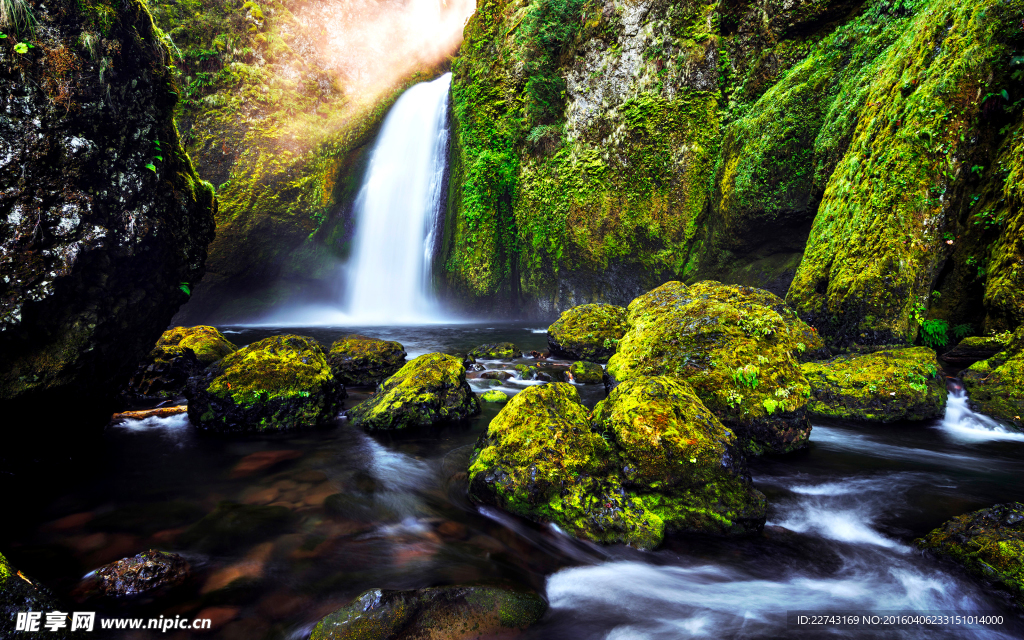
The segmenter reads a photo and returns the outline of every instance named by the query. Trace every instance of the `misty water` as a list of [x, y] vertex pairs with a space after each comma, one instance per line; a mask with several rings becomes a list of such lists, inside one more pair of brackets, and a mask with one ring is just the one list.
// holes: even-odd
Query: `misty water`
[[[865, 637], [866, 631], [812, 631], [787, 627], [787, 611], [923, 611], [996, 612], [1006, 619], [1001, 628], [891, 630], [885, 637], [1015, 638], [1024, 636], [1024, 627], [1003, 598], [954, 566], [917, 552], [912, 541], [953, 516], [1000, 502], [1024, 499], [1024, 440], [969, 410], [961, 394], [953, 393], [945, 420], [921, 424], [815, 423], [808, 451], [751, 461], [754, 482], [771, 501], [764, 535], [741, 539], [671, 538], [656, 552], [641, 552], [622, 546], [603, 547], [571, 539], [555, 530], [466, 500], [465, 471], [472, 446], [499, 408], [489, 404], [472, 422], [399, 438], [369, 434], [339, 419], [327, 429], [280, 436], [214, 437], [193, 429], [185, 416], [125, 421], [109, 426], [93, 473], [61, 492], [9, 547], [12, 561], [67, 595], [87, 570], [152, 547], [177, 551], [193, 563], [198, 579], [169, 600], [99, 610], [102, 615], [197, 615], [212, 608], [233, 617], [209, 637], [238, 638], [304, 638], [318, 619], [369, 587], [400, 589], [496, 580], [539, 588], [550, 599], [550, 612], [524, 637], [596, 639], [708, 637]], [[543, 327], [519, 324], [458, 326], [222, 328], [239, 346], [278, 333], [305, 333], [326, 343], [353, 331], [403, 342], [411, 356], [432, 351], [461, 352], [482, 343], [508, 339], [526, 351], [545, 348]], [[291, 515], [287, 522], [232, 541], [187, 536], [187, 528], [222, 502], [286, 505]], [[578, 387], [590, 407], [606, 395], [602, 384]], [[530, 384], [510, 379], [499, 387], [511, 395]], [[346, 408], [365, 398], [368, 390], [352, 390]], [[495, 382], [474, 378], [471, 385], [479, 392]], [[511, 368], [514, 363], [489, 361], [486, 368]], [[337, 493], [347, 497], [341, 502], [323, 499]]]

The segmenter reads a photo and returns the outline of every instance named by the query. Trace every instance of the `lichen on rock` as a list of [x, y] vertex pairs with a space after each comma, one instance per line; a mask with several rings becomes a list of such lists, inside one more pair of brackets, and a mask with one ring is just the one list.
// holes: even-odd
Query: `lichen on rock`
[[828, 352], [814, 330], [799, 319], [783, 300], [766, 291], [708, 281], [688, 286], [672, 281], [632, 301], [628, 308], [629, 329], [607, 367], [607, 373], [619, 383], [641, 375], [672, 375], [686, 381], [705, 405], [729, 427], [734, 429], [747, 453], [783, 453], [805, 447], [811, 427], [804, 409], [811, 391], [798, 362], [825, 356]]
[[617, 344], [627, 330], [626, 308], [608, 304], [588, 304], [571, 308], [563, 313], [548, 329], [548, 344], [553, 354], [575, 360], [586, 360], [599, 363], [606, 363], [609, 357], [614, 354]]
[[350, 334], [334, 342], [331, 346], [328, 356], [328, 362], [336, 378], [342, 383], [349, 386], [375, 386], [398, 371], [405, 364], [406, 354], [404, 347], [398, 342], [381, 340], [357, 334]]
[[344, 387], [335, 380], [321, 346], [311, 338], [294, 335], [271, 336], [238, 350], [191, 379], [187, 389], [189, 420], [198, 428], [224, 432], [247, 431], [276, 431], [308, 428], [322, 425], [336, 417], [345, 394]]
[[376, 394], [347, 412], [348, 419], [355, 425], [374, 430], [400, 430], [434, 425], [464, 420], [480, 412], [479, 402], [466, 380], [465, 368], [459, 358], [439, 353], [432, 353], [418, 357], [404, 365], [399, 371], [382, 383]]
[[808, 412], [815, 416], [869, 421], [890, 422], [901, 420], [927, 420], [943, 417], [947, 395], [946, 386], [933, 350], [925, 346], [901, 349], [888, 349], [858, 356], [842, 356], [826, 362], [804, 363], [801, 368], [811, 387], [811, 397], [807, 405]]

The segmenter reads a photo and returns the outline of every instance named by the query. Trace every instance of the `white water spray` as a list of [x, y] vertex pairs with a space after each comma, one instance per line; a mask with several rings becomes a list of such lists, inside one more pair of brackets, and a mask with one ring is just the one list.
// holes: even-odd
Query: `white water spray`
[[355, 205], [356, 234], [347, 272], [346, 307], [351, 321], [363, 324], [393, 324], [435, 320], [437, 310], [430, 284], [431, 262], [435, 245], [434, 231], [438, 221], [446, 157], [448, 92], [452, 75], [446, 74], [431, 82], [418, 84], [405, 92], [396, 102], [385, 119], [372, 153], [366, 175]]
[[1024, 434], [1008, 429], [994, 419], [974, 411], [970, 409], [967, 395], [960, 384], [955, 384], [949, 392], [945, 414], [939, 426], [946, 434], [956, 440], [964, 442], [979, 442], [995, 440], [1011, 440], [1024, 441]]

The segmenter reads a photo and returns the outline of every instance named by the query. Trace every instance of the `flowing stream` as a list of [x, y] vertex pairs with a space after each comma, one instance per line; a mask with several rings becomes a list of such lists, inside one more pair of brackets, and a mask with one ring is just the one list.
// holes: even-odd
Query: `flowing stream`
[[[107, 562], [154, 547], [183, 553], [196, 569], [197, 580], [169, 599], [127, 607], [89, 603], [102, 616], [219, 615], [220, 622], [209, 638], [305, 638], [318, 619], [370, 587], [401, 589], [499, 579], [542, 589], [552, 603], [546, 618], [523, 637], [577, 640], [639, 638], [1024, 638], [1024, 624], [1004, 598], [958, 568], [917, 551], [912, 541], [956, 515], [1001, 502], [1024, 499], [1024, 438], [970, 411], [961, 392], [953, 390], [945, 419], [919, 424], [815, 423], [808, 451], [751, 461], [753, 481], [770, 498], [768, 524], [763, 535], [743, 539], [675, 538], [651, 553], [585, 543], [495, 509], [477, 507], [466, 500], [464, 474], [472, 446], [499, 408], [490, 404], [470, 424], [396, 438], [368, 434], [339, 420], [329, 429], [278, 436], [217, 438], [196, 432], [184, 416], [112, 424], [86, 472], [40, 502], [39, 512], [21, 517], [3, 542], [12, 564], [68, 595], [85, 573]], [[518, 324], [464, 326], [225, 327], [228, 336], [240, 346], [278, 332], [311, 335], [326, 344], [351, 331], [402, 341], [411, 357], [430, 351], [463, 352], [478, 344], [509, 339], [526, 351], [545, 347], [543, 328]], [[795, 611], [932, 611], [995, 612], [1006, 620], [1000, 627], [906, 629], [875, 634], [861, 630], [796, 629], [788, 625], [786, 612]], [[188, 528], [223, 501], [288, 507], [290, 520], [273, 528], [240, 522], [230, 545], [213, 535], [191, 536]], [[502, 382], [472, 378], [475, 391], [496, 387], [512, 395], [532, 383], [515, 379]], [[589, 407], [604, 397], [603, 385], [578, 386]], [[95, 637], [131, 638], [186, 637], [151, 633], [108, 632]], [[367, 393], [354, 390], [345, 406], [361, 401]], [[336, 492], [347, 498], [333, 505], [323, 497]], [[514, 363], [487, 362], [487, 368], [511, 369]]]

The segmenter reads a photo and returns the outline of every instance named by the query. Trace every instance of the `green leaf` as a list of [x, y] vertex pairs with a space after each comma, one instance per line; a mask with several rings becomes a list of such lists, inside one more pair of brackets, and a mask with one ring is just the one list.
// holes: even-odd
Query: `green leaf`
[[159, 161], [162, 161], [163, 159], [163, 157], [161, 156], [154, 156], [155, 159]]
[[15, 45], [14, 49], [17, 53], [22, 54], [27, 53], [28, 49], [28, 45], [22, 42]]
[[155, 173], [156, 172], [156, 168], [154, 164], [150, 163], [148, 164], [146, 164], [145, 167], [146, 168], [154, 172]]
[[0, 33], [0, 39], [4, 39], [8, 37], [6, 34]]
[[185, 294], [190, 296], [191, 295], [190, 290], [188, 283], [182, 283], [179, 285], [179, 289], [185, 293]]
[[1007, 90], [1005, 90], [1005, 89], [1001, 91], [1001, 94], [1004, 99], [1004, 100], [1009, 101], [1009, 98]]

